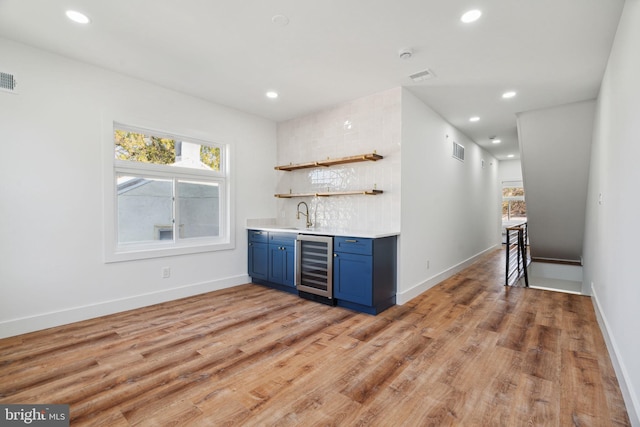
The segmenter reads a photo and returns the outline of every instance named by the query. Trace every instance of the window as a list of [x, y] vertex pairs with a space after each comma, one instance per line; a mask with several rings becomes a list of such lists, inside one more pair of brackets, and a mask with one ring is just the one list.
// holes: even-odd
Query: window
[[113, 165], [114, 210], [112, 256], [106, 259], [116, 261], [224, 249], [230, 247], [230, 221], [227, 164], [228, 149], [222, 145], [186, 137], [168, 134], [114, 123], [111, 154]]
[[521, 181], [503, 181], [502, 196], [502, 221], [526, 220], [526, 205], [523, 185]]

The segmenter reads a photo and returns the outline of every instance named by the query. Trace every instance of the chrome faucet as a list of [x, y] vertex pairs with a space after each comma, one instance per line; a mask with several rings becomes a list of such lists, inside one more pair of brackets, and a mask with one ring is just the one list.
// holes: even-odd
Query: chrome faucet
[[[300, 214], [303, 214], [306, 218], [306, 227], [309, 228], [313, 225], [310, 220], [309, 215], [309, 210], [308, 206], [306, 202], [302, 201], [303, 202], [298, 203], [297, 208], [296, 218], [300, 220]], [[301, 212], [300, 209], [300, 205], [304, 205], [305, 209], [306, 212]]]

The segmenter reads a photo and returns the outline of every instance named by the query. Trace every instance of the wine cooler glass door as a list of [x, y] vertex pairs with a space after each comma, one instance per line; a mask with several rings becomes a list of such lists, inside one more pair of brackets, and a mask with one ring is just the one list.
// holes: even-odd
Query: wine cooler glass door
[[333, 238], [329, 236], [298, 235], [296, 243], [296, 287], [300, 291], [322, 296], [329, 298], [333, 298], [332, 267]]

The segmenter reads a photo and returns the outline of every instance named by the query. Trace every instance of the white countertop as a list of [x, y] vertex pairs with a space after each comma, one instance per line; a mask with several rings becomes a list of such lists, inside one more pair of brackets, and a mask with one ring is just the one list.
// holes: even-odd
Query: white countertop
[[275, 232], [283, 232], [299, 234], [324, 235], [367, 238], [380, 238], [399, 235], [400, 231], [361, 230], [347, 229], [343, 229], [327, 227], [309, 228], [288, 226], [270, 225], [246, 225], [247, 230], [248, 229]]

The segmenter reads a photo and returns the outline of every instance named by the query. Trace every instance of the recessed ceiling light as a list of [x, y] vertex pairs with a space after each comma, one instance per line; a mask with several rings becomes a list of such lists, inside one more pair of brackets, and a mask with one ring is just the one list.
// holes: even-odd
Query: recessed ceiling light
[[511, 158], [515, 157], [514, 154], [510, 154], [506, 156], [509, 158]]
[[479, 10], [475, 9], [476, 10], [472, 10], [468, 11], [461, 16], [460, 20], [464, 23], [470, 23], [475, 21], [479, 19], [482, 14], [483, 13]]
[[516, 96], [516, 92], [514, 91], [509, 91], [502, 94], [502, 98], [509, 99], [507, 98], [512, 98]]
[[501, 140], [499, 139], [493, 139], [492, 142], [493, 144], [497, 144], [501, 143]]
[[472, 122], [476, 122], [480, 120], [480, 117], [476, 116], [469, 118], [469, 121]]
[[67, 10], [66, 12], [66, 16], [71, 20], [77, 23], [83, 24], [87, 24], [91, 22], [88, 16], [80, 12], [72, 10]]
[[279, 95], [278, 94], [277, 92], [273, 91], [269, 91], [265, 94], [267, 98], [273, 99], [277, 99]]

